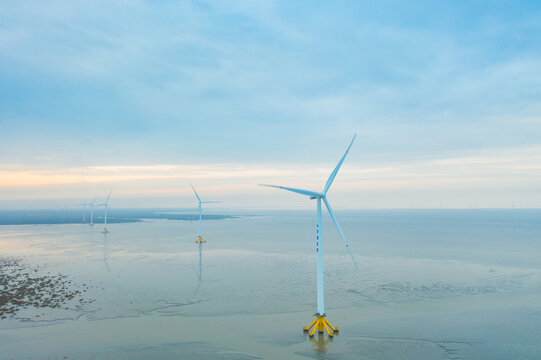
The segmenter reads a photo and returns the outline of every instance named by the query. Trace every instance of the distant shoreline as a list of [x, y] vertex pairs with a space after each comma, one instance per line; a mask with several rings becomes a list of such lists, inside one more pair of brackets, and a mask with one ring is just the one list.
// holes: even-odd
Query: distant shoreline
[[[0, 210], [0, 225], [53, 225], [76, 224], [88, 224], [90, 217], [89, 209], [85, 214], [83, 222], [83, 210]], [[161, 209], [145, 209], [141, 210], [127, 209], [112, 210], [108, 215], [108, 223], [112, 224], [117, 223], [129, 223], [140, 222], [146, 219], [177, 220], [191, 221], [199, 219], [197, 215], [184, 212]], [[207, 214], [202, 216], [204, 220], [219, 220], [239, 217], [233, 215]], [[104, 222], [102, 211], [94, 211], [94, 224], [103, 224]]]
[[[541, 219], [541, 208], [505, 208], [483, 209], [479, 208], [471, 209], [447, 209], [359, 209], [355, 210], [347, 209], [341, 209], [335, 210], [345, 216], [357, 214], [366, 219], [383, 214], [398, 221], [418, 220], [419, 216], [428, 217], [436, 221], [447, 221], [451, 218], [467, 220], [473, 215], [485, 217], [487, 221], [495, 220], [507, 222], [508, 221], [529, 220]], [[54, 225], [77, 224], [88, 224], [90, 217], [90, 209], [77, 209], [33, 209], [0, 210], [0, 225]], [[199, 219], [193, 208], [178, 208], [118, 209], [114, 208], [108, 211], [108, 223], [112, 224], [119, 223], [134, 223], [150, 219], [194, 221]], [[203, 214], [202, 219], [207, 220], [218, 220], [244, 217], [277, 215], [282, 216], [292, 216], [312, 214], [313, 210], [291, 208], [289, 209], [274, 209], [258, 210], [248, 209], [241, 212], [237, 209], [220, 209], [224, 212], [230, 212], [230, 214]], [[94, 224], [103, 224], [103, 208], [94, 208]], [[86, 216], [83, 222], [83, 212]]]

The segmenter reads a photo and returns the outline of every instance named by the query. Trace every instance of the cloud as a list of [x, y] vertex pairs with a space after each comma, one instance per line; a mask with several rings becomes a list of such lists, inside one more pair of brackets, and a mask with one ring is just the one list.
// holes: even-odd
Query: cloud
[[[258, 198], [278, 205], [280, 200], [286, 204], [309, 205], [295, 196], [257, 187], [257, 183], [266, 183], [317, 190], [321, 188], [332, 170], [333, 165], [312, 163], [302, 165], [290, 164], [222, 163], [218, 164], [186, 165], [170, 164], [131, 166], [122, 165], [55, 169], [38, 171], [11, 167], [0, 169], [0, 192], [5, 199], [14, 201], [17, 197], [43, 199], [55, 198], [63, 193], [66, 198], [94, 196], [91, 191], [98, 192], [114, 187], [117, 202], [121, 199], [146, 199], [145, 204], [158, 206], [172, 196], [188, 198], [192, 195], [188, 183], [192, 182], [208, 197], [226, 198], [232, 207], [246, 205], [246, 198], [238, 204], [236, 199], [251, 196], [251, 202]], [[478, 200], [487, 202], [487, 196], [502, 199], [528, 188], [538, 194], [541, 190], [538, 179], [541, 175], [541, 147], [500, 149], [496, 151], [474, 153], [460, 157], [397, 162], [389, 161], [385, 163], [360, 165], [347, 160], [340, 172], [330, 193], [340, 199], [336, 205], [351, 207], [351, 200], [369, 197], [374, 194], [391, 193], [400, 193], [401, 198], [420, 191], [449, 200], [461, 193], [470, 195], [476, 191], [484, 194]], [[362, 207], [381, 207], [375, 201], [364, 203]], [[418, 201], [422, 202], [427, 199], [420, 197]], [[394, 200], [400, 204], [400, 198]]]
[[[201, 1], [152, 2], [142, 1], [128, 2], [1, 2], [0, 7], [0, 127], [0, 151], [5, 185], [32, 188], [62, 186], [73, 187], [73, 191], [55, 193], [59, 198], [74, 196], [83, 189], [79, 184], [117, 184], [131, 194], [176, 191], [187, 173], [227, 184], [235, 191], [260, 177], [286, 181], [317, 187], [328, 171], [324, 164], [332, 163], [354, 131], [359, 136], [350, 166], [366, 178], [351, 180], [353, 188], [373, 191], [453, 187], [474, 189], [493, 174], [490, 184], [506, 181], [512, 173], [511, 182], [528, 182], [539, 174], [526, 158], [521, 174], [501, 157], [493, 157], [500, 169], [487, 160], [502, 149], [535, 149], [540, 145], [541, 43], [540, 8], [534, 4], [467, 4], [455, 3], [409, 4], [356, 2], [352, 3], [253, 1], [206, 3]], [[312, 159], [319, 159], [317, 180], [301, 174], [310, 172]], [[5, 171], [7, 165], [20, 165], [21, 172]], [[456, 165], [437, 162], [456, 158]], [[479, 156], [481, 164], [467, 166]], [[350, 170], [343, 169], [344, 185]]]

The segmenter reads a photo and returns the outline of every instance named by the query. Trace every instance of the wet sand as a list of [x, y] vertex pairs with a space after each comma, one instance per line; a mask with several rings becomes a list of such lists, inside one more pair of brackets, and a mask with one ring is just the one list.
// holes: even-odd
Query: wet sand
[[[379, 253], [356, 254], [360, 271], [354, 271], [338, 240], [329, 236], [326, 258], [326, 299], [328, 319], [341, 330], [332, 343], [325, 338], [310, 339], [300, 330], [311, 321], [315, 303], [314, 256], [310, 248], [312, 224], [308, 219], [261, 218], [216, 220], [207, 224], [201, 267], [195, 239], [196, 222], [156, 220], [132, 224], [116, 224], [107, 235], [83, 225], [4, 227], [0, 233], [0, 253], [15, 261], [1, 267], [11, 280], [10, 298], [30, 301], [12, 310], [13, 304], [6, 307], [0, 323], [0, 359], [179, 359], [483, 359], [540, 359], [541, 307], [541, 268], [528, 260], [537, 243], [529, 240], [537, 238], [537, 227], [512, 227], [515, 262], [509, 262], [508, 248], [481, 248], [482, 241], [475, 239], [478, 250], [490, 251], [490, 261], [470, 261], [469, 244], [446, 242], [440, 246], [456, 254], [465, 253], [468, 259], [442, 259], [440, 250], [429, 237], [425, 249], [434, 249], [433, 255], [421, 258], [395, 255], [403, 241], [418, 241], [427, 226], [423, 223], [410, 234], [397, 238], [390, 255]], [[359, 219], [348, 221], [343, 222], [344, 231], [354, 233]], [[504, 242], [491, 234], [485, 243]], [[32, 302], [27, 289], [38, 287]], [[360, 237], [351, 243], [362, 244]]]
[[[88, 284], [77, 284], [70, 280], [68, 275], [58, 274], [52, 274], [43, 266], [26, 264], [19, 258], [0, 257], [0, 319], [6, 319], [16, 317], [24, 309], [30, 308], [38, 311], [34, 313], [33, 318], [44, 316], [52, 309], [60, 309], [78, 311], [88, 304], [95, 300], [87, 299], [84, 295], [88, 288]], [[38, 309], [42, 309], [41, 315]]]
[[[376, 305], [362, 309], [356, 308], [334, 309], [328, 313], [334, 323], [340, 324], [341, 334], [331, 342], [315, 337], [312, 342], [299, 330], [311, 317], [306, 313], [194, 317], [172, 316], [147, 316], [98, 320], [92, 321], [81, 319], [75, 322], [65, 322], [47, 326], [0, 331], [2, 337], [8, 336], [11, 341], [0, 344], [0, 354], [13, 353], [12, 358], [123, 359], [140, 359], [151, 358], [172, 359], [183, 356], [195, 359], [307, 359], [475, 359], [480, 355], [492, 352], [493, 358], [511, 358], [513, 353], [522, 353], [521, 357], [534, 359], [537, 353], [526, 348], [536, 346], [537, 334], [526, 336], [522, 333], [515, 334], [514, 338], [521, 337], [520, 349], [510, 347], [502, 351], [506, 344], [494, 344], [483, 339], [492, 330], [492, 312], [516, 307], [528, 316], [528, 309], [540, 309], [541, 296], [537, 294], [518, 298], [513, 295], [490, 296], [482, 295], [471, 298], [448, 299], [428, 301], [421, 305], [417, 303]], [[515, 320], [502, 318], [497, 321], [499, 326], [513, 328], [539, 327], [540, 314], [530, 316], [529, 323], [524, 323], [524, 318], [517, 316]], [[34, 345], [30, 348], [24, 346], [32, 338]], [[476, 334], [467, 333], [472, 326], [476, 327]], [[409, 325], [417, 323], [417, 329]]]

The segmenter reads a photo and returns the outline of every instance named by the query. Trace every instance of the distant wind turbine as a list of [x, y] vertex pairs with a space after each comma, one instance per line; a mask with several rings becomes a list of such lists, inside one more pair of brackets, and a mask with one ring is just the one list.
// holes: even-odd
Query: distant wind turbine
[[321, 234], [321, 201], [323, 200], [330, 216], [339, 233], [342, 238], [347, 249], [356, 268], [358, 268], [355, 260], [345, 237], [342, 231], [326, 196], [329, 189], [349, 151], [355, 139], [355, 134], [345, 153], [329, 177], [322, 192], [316, 192], [308, 190], [272, 185], [260, 184], [260, 186], [272, 187], [289, 191], [305, 195], [317, 200], [317, 217], [316, 240], [317, 264], [317, 309], [316, 318], [308, 327], [304, 327], [303, 331], [308, 333], [311, 337], [315, 334], [316, 330], [321, 334], [325, 330], [331, 338], [339, 329], [331, 325], [326, 319], [326, 315], [324, 309], [324, 281], [323, 258], [323, 244]]
[[[90, 220], [89, 225], [92, 226], [94, 225], [93, 218], [93, 214], [95, 203], [97, 197], [96, 197], [90, 202], [86, 201], [83, 203], [82, 204], [86, 209], [86, 205], [90, 205]], [[83, 222], [86, 221], [84, 217], [83, 218]]]
[[86, 221], [86, 206], [90, 204], [87, 199], [83, 202], [79, 204], [83, 206], [83, 213], [82, 222], [85, 223]]
[[93, 214], [96, 198], [97, 200], [97, 195], [92, 201], [91, 203], [90, 201], [91, 210], [90, 217], [90, 221], [89, 225], [92, 226], [94, 225], [93, 218]]
[[104, 230], [101, 232], [106, 233], [108, 233], [109, 232], [107, 228], [107, 213], [109, 205], [108, 205], [112, 190], [111, 190], [107, 198], [105, 203], [95, 205], [98, 206], [104, 206], [105, 211], [104, 216]]
[[199, 219], [199, 233], [198, 238], [195, 242], [201, 245], [202, 243], [206, 242], [202, 237], [202, 204], [219, 203], [221, 202], [213, 201], [201, 201], [201, 200], [192, 184], [190, 184], [197, 198], [199, 205], [198, 203]]
[[92, 226], [94, 225], [93, 220], [93, 214], [95, 203], [97, 197], [96, 197], [90, 202], [87, 200], [80, 204], [83, 205], [83, 222], [86, 222], [86, 206], [89, 205], [90, 205], [90, 220], [89, 225]]

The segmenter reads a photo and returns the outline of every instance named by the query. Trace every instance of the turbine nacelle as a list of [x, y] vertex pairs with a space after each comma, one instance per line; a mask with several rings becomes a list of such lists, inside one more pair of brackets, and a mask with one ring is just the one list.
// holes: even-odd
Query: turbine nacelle
[[354, 258], [350, 248], [337, 220], [331, 207], [326, 197], [326, 195], [331, 185], [347, 155], [357, 135], [355, 134], [348, 147], [346, 151], [329, 177], [324, 187], [323, 192], [317, 192], [309, 190], [288, 187], [275, 185], [263, 184], [259, 184], [259, 186], [271, 187], [296, 193], [303, 195], [309, 196], [310, 199], [315, 200], [323, 200], [324, 203], [332, 220], [344, 242], [346, 248], [349, 253], [354, 264], [356, 268], [358, 268], [357, 264]]
[[[111, 190], [106, 199], [105, 203], [97, 204], [94, 205], [96, 206], [103, 206], [108, 207], [108, 203], [111, 195], [112, 190]], [[93, 204], [96, 199], [97, 198], [95, 198], [92, 203]]]

